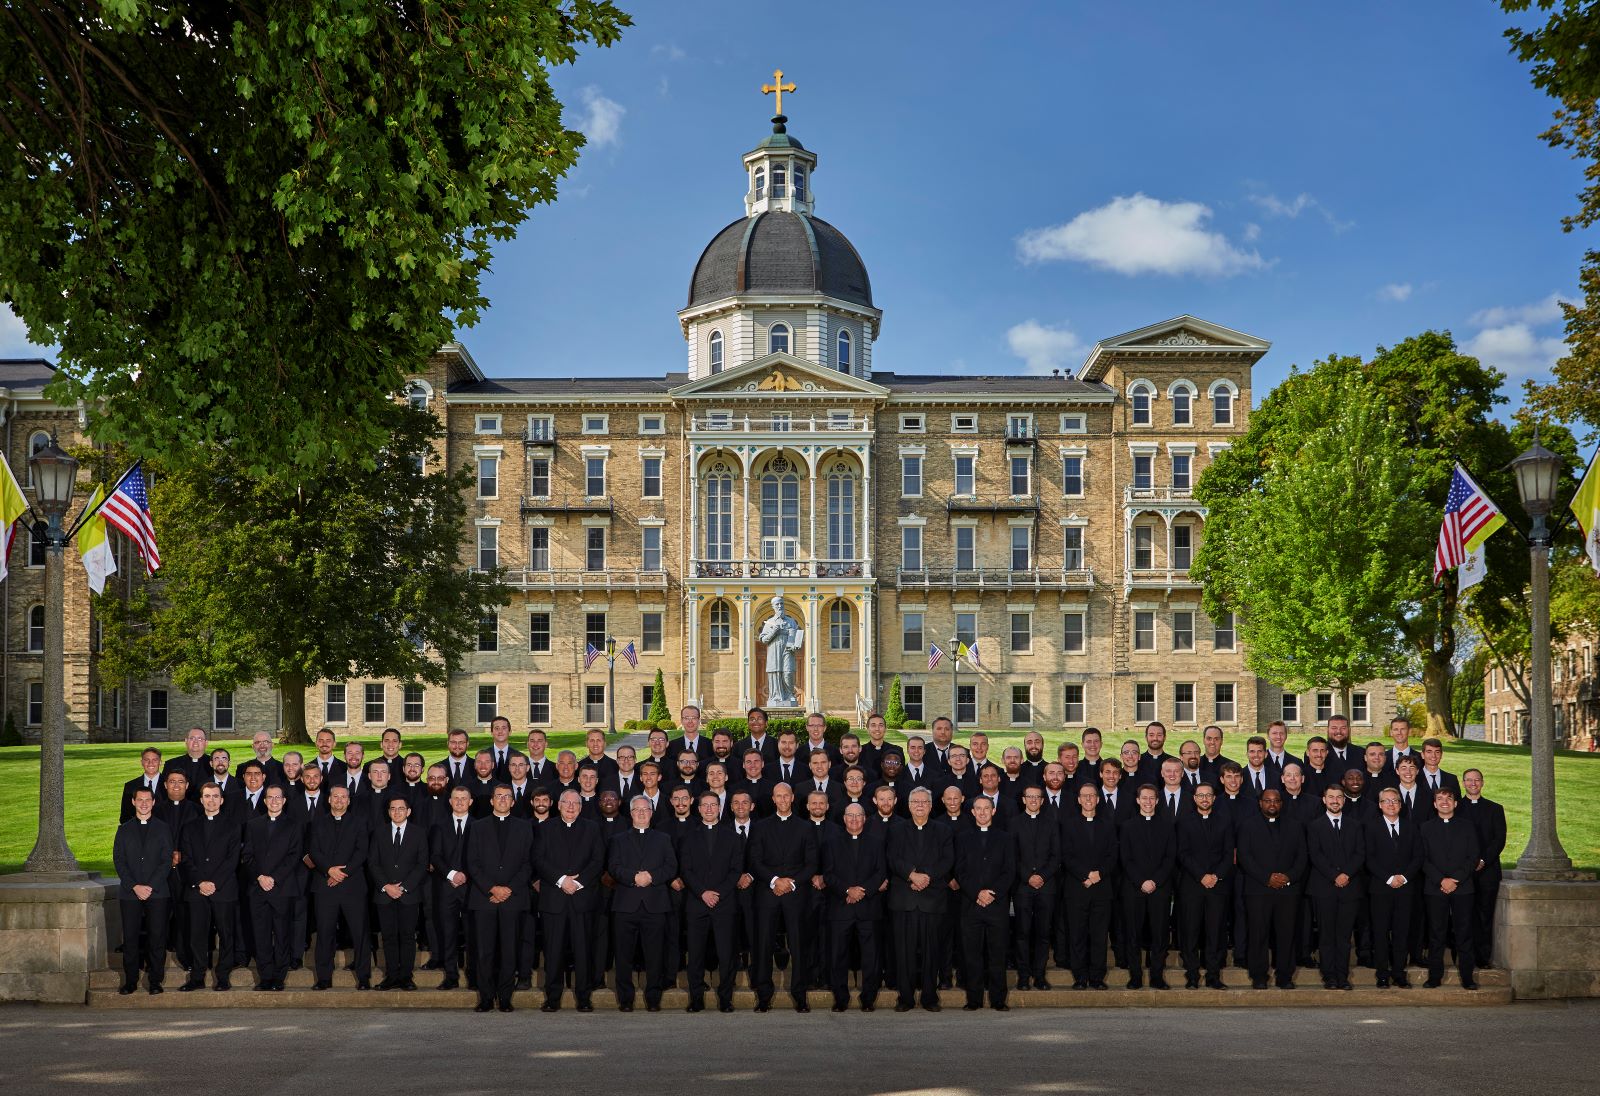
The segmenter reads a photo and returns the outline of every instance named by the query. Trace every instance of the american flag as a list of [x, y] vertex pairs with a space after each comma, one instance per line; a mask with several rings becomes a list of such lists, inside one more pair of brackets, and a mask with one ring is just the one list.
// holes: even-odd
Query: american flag
[[145, 478], [142, 471], [142, 462], [137, 462], [121, 479], [102, 505], [100, 511], [107, 522], [130, 538], [145, 564], [148, 573], [152, 574], [161, 567], [161, 562], [150, 512]]
[[588, 643], [585, 658], [585, 670], [590, 669], [595, 661], [602, 655], [602, 651], [591, 643]]
[[623, 658], [628, 661], [631, 667], [637, 668], [638, 664], [638, 657], [634, 641], [630, 640], [620, 653]]
[[935, 643], [930, 643], [928, 655], [928, 671], [935, 669], [944, 656], [943, 650]]
[[1437, 585], [1447, 570], [1462, 566], [1488, 536], [1504, 522], [1501, 512], [1461, 466], [1455, 464], [1436, 553], [1434, 579]]

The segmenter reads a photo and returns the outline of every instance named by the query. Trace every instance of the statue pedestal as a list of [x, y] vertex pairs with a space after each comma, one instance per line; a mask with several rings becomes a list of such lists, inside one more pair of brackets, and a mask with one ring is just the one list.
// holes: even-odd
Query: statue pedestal
[[91, 973], [107, 967], [112, 937], [120, 941], [120, 918], [117, 881], [82, 872], [24, 872], [0, 877], [0, 1001], [29, 1001], [82, 1004], [86, 1001]]
[[1600, 883], [1577, 872], [1567, 881], [1520, 880], [1508, 873], [1499, 890], [1495, 919], [1494, 963], [1509, 970], [1513, 989], [1517, 1000], [1584, 997], [1600, 997]]

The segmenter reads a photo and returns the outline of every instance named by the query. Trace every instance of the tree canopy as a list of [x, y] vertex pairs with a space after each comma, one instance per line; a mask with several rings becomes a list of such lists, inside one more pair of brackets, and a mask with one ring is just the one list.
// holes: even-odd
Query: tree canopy
[[329, 459], [370, 459], [385, 440], [383, 405], [415, 368], [488, 304], [480, 284], [494, 242], [510, 238], [535, 204], [553, 200], [584, 139], [564, 126], [547, 70], [574, 60], [582, 44], [610, 45], [631, 20], [607, 0], [410, 0], [386, 5], [346, 0], [195, 2], [191, 0], [105, 0], [86, 4], [5, 4], [0, 11], [0, 299], [13, 305], [35, 343], [60, 345], [53, 399], [101, 402], [95, 440], [121, 443], [170, 467], [190, 459], [206, 463], [215, 443], [232, 442], [240, 467], [278, 479], [313, 477]]

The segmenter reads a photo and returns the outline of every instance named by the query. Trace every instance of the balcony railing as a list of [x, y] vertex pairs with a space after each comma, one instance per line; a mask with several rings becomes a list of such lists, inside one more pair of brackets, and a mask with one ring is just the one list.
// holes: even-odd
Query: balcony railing
[[863, 559], [837, 560], [766, 560], [762, 559], [716, 560], [696, 559], [691, 562], [690, 571], [691, 577], [703, 579], [736, 578], [872, 578], [872, 561]]
[[524, 430], [523, 438], [525, 446], [531, 447], [540, 446], [553, 446], [558, 438], [554, 425], [535, 425]]
[[514, 569], [502, 572], [502, 581], [512, 588], [523, 590], [664, 590], [667, 586], [667, 576], [665, 571], [627, 570], [612, 569], [599, 571], [590, 571], [579, 569], [550, 569], [546, 570]]
[[864, 416], [794, 416], [789, 418], [742, 415], [713, 415], [692, 416], [689, 427], [690, 432], [739, 433], [770, 432], [817, 433], [834, 432], [862, 432], [870, 429], [869, 419]]
[[975, 513], [980, 512], [1036, 512], [1041, 509], [1040, 500], [1038, 494], [1022, 495], [988, 495], [952, 494], [946, 498], [947, 512]]
[[1139, 588], [1186, 589], [1198, 589], [1200, 584], [1192, 580], [1188, 568], [1134, 568], [1127, 571], [1125, 586], [1129, 589]]
[[525, 495], [521, 497], [521, 510], [525, 513], [556, 512], [613, 513], [615, 508], [611, 496], [596, 496], [564, 495], [558, 496], [529, 496]]
[[964, 569], [935, 568], [920, 570], [898, 570], [896, 577], [897, 588], [902, 590], [950, 588], [957, 589], [1035, 590], [1052, 589], [1088, 589], [1094, 585], [1093, 570], [980, 568]]
[[1138, 487], [1132, 485], [1125, 487], [1124, 496], [1125, 504], [1144, 502], [1168, 502], [1193, 500], [1194, 496], [1192, 487], [1181, 487], [1169, 485], [1162, 486]]

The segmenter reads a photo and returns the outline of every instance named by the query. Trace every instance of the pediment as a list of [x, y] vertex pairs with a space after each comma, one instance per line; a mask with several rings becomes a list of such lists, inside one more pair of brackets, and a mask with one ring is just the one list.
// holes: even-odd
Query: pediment
[[1227, 352], [1245, 354], [1258, 358], [1270, 349], [1271, 343], [1246, 333], [1189, 315], [1183, 315], [1100, 341], [1093, 347], [1078, 374], [1079, 379], [1097, 380], [1102, 377], [1112, 358], [1121, 353], [1150, 354], [1178, 354], [1198, 352]]
[[760, 357], [734, 369], [695, 380], [671, 389], [669, 394], [675, 398], [723, 397], [736, 394], [745, 398], [766, 396], [787, 397], [842, 396], [884, 398], [889, 394], [885, 387], [813, 363], [784, 352], [777, 352]]

